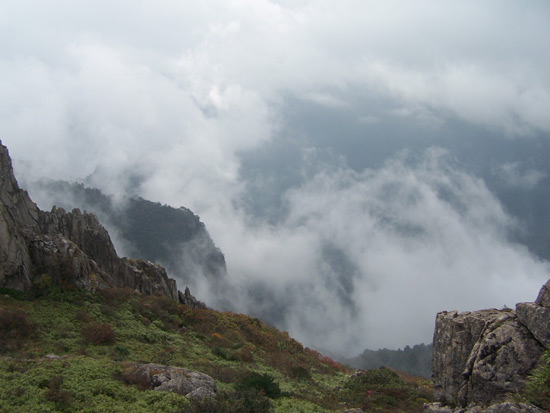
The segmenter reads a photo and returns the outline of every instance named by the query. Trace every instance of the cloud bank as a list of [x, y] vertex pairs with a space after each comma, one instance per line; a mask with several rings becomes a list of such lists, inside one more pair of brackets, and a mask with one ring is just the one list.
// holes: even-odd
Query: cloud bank
[[[359, 173], [344, 169], [321, 173], [301, 187], [293, 189], [285, 195], [289, 213], [284, 222], [277, 226], [250, 226], [237, 220], [232, 221], [233, 229], [220, 239], [228, 256], [231, 281], [240, 291], [239, 307], [285, 327], [305, 341], [341, 351], [391, 347], [394, 343], [425, 342], [431, 337], [435, 313], [444, 309], [474, 310], [478, 308], [512, 306], [519, 300], [532, 300], [548, 273], [549, 264], [534, 259], [525, 248], [508, 240], [507, 235], [518, 224], [502, 210], [500, 203], [479, 179], [460, 171], [441, 149], [432, 148], [419, 159], [404, 157], [389, 160], [382, 168]], [[255, 294], [262, 296], [260, 304]]]
[[[501, 135], [503, 140], [550, 136], [550, 26], [550, 8], [545, 1], [533, 1], [528, 8], [510, 1], [417, 1], [282, 1], [248, 0], [185, 2], [81, 1], [77, 5], [63, 1], [7, 0], [0, 14], [0, 119], [0, 136], [14, 158], [17, 175], [27, 182], [43, 177], [84, 181], [114, 195], [135, 195], [176, 206], [184, 205], [199, 215], [226, 256], [237, 309], [263, 315], [307, 343], [347, 352], [382, 346], [395, 347], [429, 340], [436, 310], [511, 305], [520, 300], [532, 300], [549, 269], [508, 236], [518, 225], [482, 181], [435, 148], [422, 153], [417, 160], [405, 155], [379, 158], [376, 167], [349, 168], [350, 159], [335, 150], [346, 142], [345, 128], [321, 142], [319, 131], [324, 119], [314, 115], [304, 130], [288, 130], [298, 100], [302, 108], [324, 108], [377, 133], [366, 141], [354, 142], [354, 156], [367, 158], [391, 138], [385, 134], [399, 120], [417, 128], [409, 146], [424, 132], [433, 134], [453, 120]], [[546, 174], [535, 169], [518, 170], [521, 160], [511, 159], [495, 168], [512, 185], [540, 185]], [[276, 143], [291, 144], [284, 153], [295, 162], [292, 168], [283, 161], [271, 164], [278, 181], [269, 181], [261, 172], [269, 166], [270, 152], [255, 160], [256, 176], [243, 160]], [[254, 187], [283, 206], [275, 221], [258, 212], [253, 214], [243, 205]], [[206, 283], [198, 291], [199, 298], [222, 303]]]

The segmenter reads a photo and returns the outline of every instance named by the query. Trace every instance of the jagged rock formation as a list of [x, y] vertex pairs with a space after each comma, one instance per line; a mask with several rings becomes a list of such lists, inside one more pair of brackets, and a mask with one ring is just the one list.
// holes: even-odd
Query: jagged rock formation
[[128, 253], [155, 262], [161, 263], [169, 272], [188, 283], [192, 283], [199, 277], [222, 281], [227, 273], [224, 255], [214, 243], [200, 218], [190, 210], [183, 207], [177, 208], [153, 202], [137, 197], [117, 199], [103, 193], [99, 190], [86, 187], [80, 183], [71, 183], [63, 181], [53, 181], [45, 179], [31, 183], [33, 193], [37, 194], [38, 200], [50, 205], [54, 204], [67, 210], [78, 208], [95, 214], [102, 219], [103, 224], [112, 232], [116, 232], [118, 238], [124, 245]]
[[101, 225], [95, 215], [83, 213], [76, 209], [69, 213], [60, 208], [53, 208], [51, 212], [42, 211], [32, 202], [27, 192], [20, 189], [13, 173], [11, 161], [7, 148], [0, 143], [0, 286], [27, 292], [38, 283], [49, 282], [70, 283], [82, 288], [92, 291], [98, 288], [117, 287], [131, 288], [143, 294], [161, 293], [177, 301], [183, 296], [185, 303], [200, 307], [205, 305], [194, 299], [187, 290], [185, 295], [178, 291], [175, 280], [169, 278], [164, 268], [149, 261], [119, 258], [107, 232]]
[[30, 199], [25, 191], [20, 190], [13, 174], [8, 151], [0, 143], [0, 263], [0, 286], [22, 290], [30, 288], [32, 276], [32, 261], [27, 246], [26, 238], [23, 233], [23, 229], [38, 230], [38, 208]]
[[178, 298], [179, 302], [191, 308], [206, 308], [206, 305], [202, 302], [197, 300], [190, 292], [189, 288], [187, 287], [186, 286], [184, 294], [180, 291], [178, 291]]
[[[542, 288], [535, 303], [521, 303], [516, 305], [516, 310], [508, 309], [499, 310], [493, 309], [462, 313], [445, 311], [437, 314], [434, 336], [432, 370], [436, 399], [444, 403], [461, 406], [487, 406], [506, 401], [507, 397], [523, 388], [525, 378], [537, 363], [545, 348], [550, 342], [549, 330], [550, 322], [550, 279]], [[478, 411], [505, 411], [503, 410], [483, 410], [478, 407]], [[428, 411], [454, 411], [452, 410], [424, 410]], [[509, 411], [526, 411], [524, 410], [505, 410]]]
[[124, 376], [131, 378], [132, 382], [140, 383], [146, 387], [158, 391], [166, 391], [176, 393], [184, 396], [188, 398], [197, 398], [199, 399], [216, 397], [217, 387], [214, 379], [206, 374], [182, 368], [153, 364], [130, 364], [123, 372]]

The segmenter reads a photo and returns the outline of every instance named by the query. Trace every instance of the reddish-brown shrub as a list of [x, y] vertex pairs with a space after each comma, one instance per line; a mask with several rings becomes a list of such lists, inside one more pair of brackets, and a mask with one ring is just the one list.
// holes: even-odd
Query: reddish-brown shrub
[[118, 307], [118, 305], [128, 300], [134, 293], [132, 289], [126, 288], [106, 288], [102, 289], [97, 290], [98, 295], [104, 303], [114, 307]]
[[61, 386], [63, 383], [63, 377], [59, 375], [60, 376], [54, 376], [46, 385], [47, 389], [44, 395], [45, 399], [49, 401], [54, 402], [61, 406], [68, 407], [70, 400], [70, 395], [67, 391], [61, 390]]
[[252, 348], [248, 346], [246, 346], [233, 353], [233, 358], [234, 356], [235, 360], [243, 362], [250, 363], [254, 361], [254, 357], [252, 353]]
[[82, 334], [87, 343], [96, 344], [94, 345], [103, 344], [113, 344], [115, 340], [115, 335], [110, 325], [106, 324], [95, 323], [86, 326], [82, 328]]
[[92, 318], [84, 311], [81, 310], [76, 313], [75, 318], [79, 321], [85, 323], [90, 323], [92, 320]]
[[181, 319], [178, 315], [181, 305], [168, 297], [156, 294], [140, 297], [139, 301], [136, 302], [135, 307], [145, 324], [146, 323], [145, 318], [151, 322], [155, 320], [159, 320], [162, 322], [165, 329], [173, 329], [178, 327], [181, 323]]
[[117, 378], [127, 385], [136, 385], [137, 388], [142, 391], [150, 389], [150, 383], [146, 371], [135, 366], [130, 365], [130, 366], [125, 367]]
[[0, 309], [0, 347], [11, 348], [15, 349], [20, 346], [23, 340], [25, 340], [31, 336], [35, 329], [35, 324], [28, 321], [27, 314], [20, 311], [12, 311]]
[[342, 365], [334, 361], [329, 357], [325, 356], [318, 352], [309, 348], [306, 348], [305, 351], [307, 354], [315, 358], [327, 367], [338, 371], [348, 373], [352, 371], [345, 366]]

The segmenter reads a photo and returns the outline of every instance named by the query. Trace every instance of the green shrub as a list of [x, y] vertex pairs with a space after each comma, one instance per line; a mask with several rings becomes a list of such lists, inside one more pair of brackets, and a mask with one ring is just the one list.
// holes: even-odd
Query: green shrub
[[46, 384], [47, 389], [44, 396], [47, 401], [54, 402], [56, 405], [57, 410], [64, 410], [70, 407], [70, 393], [66, 391], [61, 389], [64, 379], [60, 374], [51, 378]]
[[214, 398], [195, 399], [191, 401], [191, 406], [184, 412], [189, 413], [233, 413], [237, 412], [242, 413], [267, 413], [273, 410], [272, 404], [263, 392], [252, 389], [248, 389], [240, 392], [232, 393], [227, 393], [221, 392]]
[[24, 292], [8, 288], [0, 288], [0, 295], [6, 295], [20, 301], [24, 300], [27, 298], [25, 293]]
[[[422, 406], [425, 401], [431, 399], [430, 392], [423, 388], [420, 382], [413, 385], [414, 378], [399, 373], [390, 368], [380, 367], [382, 368], [363, 371], [357, 373], [350, 377], [341, 390], [337, 394], [340, 401], [347, 401], [359, 406], [365, 411], [373, 411], [377, 409], [395, 411], [422, 411]], [[405, 382], [404, 377], [411, 381], [410, 383]]]
[[276, 398], [281, 396], [281, 390], [278, 383], [274, 382], [274, 378], [267, 374], [260, 374], [253, 372], [246, 376], [238, 383], [237, 388], [239, 391], [244, 392], [251, 389], [264, 392], [267, 397], [272, 398]]
[[309, 370], [302, 366], [295, 366], [290, 369], [290, 377], [300, 380], [303, 380], [308, 381], [312, 378], [310, 373]]
[[546, 410], [550, 410], [550, 348], [548, 348], [541, 358], [540, 364], [532, 373], [529, 378], [524, 391], [523, 394], [527, 401], [540, 407]]
[[126, 347], [122, 345], [116, 344], [113, 349], [116, 355], [121, 358], [127, 357], [130, 353], [129, 349]]

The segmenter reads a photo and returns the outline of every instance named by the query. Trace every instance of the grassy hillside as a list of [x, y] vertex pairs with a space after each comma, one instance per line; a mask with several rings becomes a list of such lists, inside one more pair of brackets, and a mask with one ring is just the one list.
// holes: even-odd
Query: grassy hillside
[[[423, 403], [431, 397], [431, 382], [383, 368], [357, 374], [312, 350], [305, 348], [287, 334], [268, 326], [260, 320], [239, 314], [200, 309], [191, 309], [160, 296], [139, 296], [126, 289], [111, 289], [92, 294], [76, 289], [63, 290], [46, 286], [31, 301], [16, 291], [4, 290], [0, 293], [0, 411], [135, 412], [247, 412], [277, 411], [308, 412], [337, 411], [353, 407], [361, 407], [368, 411], [421, 411]], [[180, 395], [150, 390], [133, 375], [130, 362], [163, 364], [183, 367], [208, 374], [216, 380], [218, 391], [217, 399], [190, 401]], [[57, 358], [45, 357], [53, 353]]]

